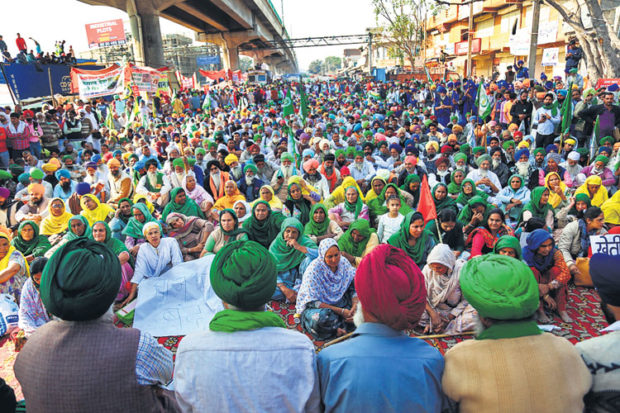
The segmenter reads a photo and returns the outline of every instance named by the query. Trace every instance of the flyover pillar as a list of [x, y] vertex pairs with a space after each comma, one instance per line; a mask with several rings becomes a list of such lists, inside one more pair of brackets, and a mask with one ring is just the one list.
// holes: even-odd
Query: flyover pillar
[[163, 51], [163, 46], [159, 20], [159, 11], [153, 7], [152, 2], [145, 0], [127, 0], [127, 8], [134, 45], [134, 57], [137, 64], [157, 68], [165, 66]]

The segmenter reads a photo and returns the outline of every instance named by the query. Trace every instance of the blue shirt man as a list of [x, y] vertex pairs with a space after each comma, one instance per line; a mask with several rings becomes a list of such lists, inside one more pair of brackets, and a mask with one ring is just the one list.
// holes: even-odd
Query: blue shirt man
[[360, 263], [356, 272], [355, 285], [360, 304], [355, 310], [354, 322], [358, 327], [351, 339], [324, 349], [319, 353], [317, 364], [322, 402], [325, 413], [336, 412], [441, 412], [448, 405], [441, 388], [441, 381], [444, 369], [444, 360], [439, 351], [420, 339], [408, 337], [402, 330], [416, 325], [425, 309], [426, 289], [421, 271], [403, 250], [387, 244], [381, 244], [374, 248]]

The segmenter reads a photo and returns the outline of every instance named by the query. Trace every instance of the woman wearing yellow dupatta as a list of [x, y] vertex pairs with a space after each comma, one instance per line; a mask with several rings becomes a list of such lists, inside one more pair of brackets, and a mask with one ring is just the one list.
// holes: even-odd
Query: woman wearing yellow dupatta
[[280, 212], [283, 208], [283, 204], [281, 200], [275, 195], [273, 188], [269, 185], [263, 185], [260, 189], [259, 193], [260, 197], [251, 203], [252, 208], [258, 201], [263, 201], [268, 203], [272, 211]]
[[[59, 235], [65, 232], [67, 229], [69, 221], [73, 215], [69, 212], [67, 212], [65, 202], [60, 198], [53, 198], [49, 204], [48, 208], [49, 214], [47, 217], [42, 220], [40, 234], [49, 237], [55, 235]], [[49, 242], [52, 242], [51, 238]]]
[[562, 208], [568, 204], [568, 197], [566, 197], [567, 187], [561, 179], [560, 175], [556, 172], [549, 172], [545, 178], [545, 185], [549, 190], [549, 196], [548, 203], [555, 209]]
[[91, 227], [95, 222], [100, 221], [108, 222], [110, 218], [114, 215], [115, 211], [112, 207], [104, 203], [100, 203], [96, 196], [91, 194], [87, 194], [82, 196], [80, 203], [82, 208], [81, 215], [85, 217]]
[[133, 204], [135, 204], [139, 202], [143, 203], [147, 206], [148, 210], [152, 215], [154, 211], [154, 207], [153, 205], [148, 199], [146, 195], [140, 194], [136, 194], [133, 199]]
[[0, 293], [14, 296], [18, 304], [21, 294], [21, 290], [23, 285], [29, 276], [29, 267], [27, 262], [21, 253], [15, 247], [10, 244], [10, 238], [8, 234], [0, 231]]
[[348, 188], [350, 186], [355, 186], [357, 189], [361, 200], [365, 203], [365, 198], [363, 194], [361, 189], [353, 177], [347, 175], [343, 180], [340, 186], [334, 189], [331, 195], [326, 199], [324, 203], [327, 208], [330, 209], [344, 202], [345, 198], [345, 188]]
[[213, 209], [212, 216], [214, 220], [219, 220], [219, 216], [220, 212], [226, 209], [233, 209], [234, 204], [238, 201], [241, 200], [245, 201], [247, 199], [239, 192], [237, 185], [234, 180], [230, 180], [225, 183], [224, 190], [224, 195], [217, 200], [212, 209]]
[[591, 175], [585, 180], [584, 184], [579, 187], [575, 193], [576, 196], [581, 193], [585, 194], [590, 198], [592, 206], [596, 206], [600, 207], [608, 198], [608, 193], [606, 188], [602, 184], [602, 180], [600, 176], [595, 175]]

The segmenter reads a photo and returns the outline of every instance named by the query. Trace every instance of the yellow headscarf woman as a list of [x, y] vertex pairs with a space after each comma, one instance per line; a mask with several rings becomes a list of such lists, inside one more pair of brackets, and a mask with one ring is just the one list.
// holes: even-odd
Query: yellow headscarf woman
[[136, 194], [133, 199], [133, 204], [137, 204], [139, 202], [145, 203], [148, 209], [148, 210], [151, 214], [154, 212], [154, 208], [153, 204], [149, 201], [146, 195], [140, 194]]
[[[7, 234], [0, 231], [0, 244], [7, 243], [3, 247], [7, 247], [6, 254], [0, 258], [0, 279], [6, 279], [0, 285], [0, 293], [12, 295], [18, 300], [20, 296], [22, 286], [30, 275], [28, 262], [23, 256], [11, 243], [11, 237]], [[17, 264], [17, 266], [13, 266], [10, 264]]]
[[[259, 193], [260, 195], [258, 199], [254, 200], [251, 204], [252, 208], [258, 201], [264, 201], [268, 203], [272, 211], [281, 211], [283, 207], [283, 204], [279, 198], [275, 194], [273, 188], [269, 185], [263, 185], [260, 189]], [[271, 193], [271, 199], [269, 200], [265, 199], [266, 190]]]
[[[300, 176], [298, 175], [293, 175], [295, 176], [291, 176], [288, 180], [288, 186], [289, 186], [293, 183], [298, 184], [302, 191], [302, 195], [307, 195], [309, 196], [311, 191], [312, 192], [319, 193], [318, 190], [311, 185]], [[306, 183], [305, 187], [300, 183], [303, 181]]]
[[604, 214], [605, 220], [606, 223], [614, 225], [620, 225], [620, 191], [617, 191], [613, 196], [603, 203], [601, 208]]
[[582, 193], [587, 195], [591, 200], [591, 205], [599, 207], [608, 199], [608, 193], [606, 188], [602, 184], [602, 178], [596, 175], [590, 175], [585, 181], [583, 185], [582, 185], [576, 190], [575, 195]]
[[98, 221], [102, 221], [107, 222], [108, 217], [114, 214], [115, 210], [110, 206], [104, 203], [100, 203], [97, 197], [92, 194], [87, 194], [82, 196], [80, 203], [82, 210], [81, 215], [85, 217], [91, 227], [94, 223]]
[[225, 183], [224, 190], [224, 196], [220, 197], [216, 202], [213, 207], [214, 210], [221, 211], [225, 209], [232, 209], [235, 203], [240, 200], [244, 201], [247, 199], [240, 192], [234, 180], [230, 180]]
[[353, 177], [348, 176], [343, 179], [342, 184], [337, 187], [327, 199], [325, 203], [326, 207], [329, 209], [344, 202], [345, 198], [345, 188], [348, 188], [350, 186], [354, 186], [357, 188], [360, 199], [365, 203], [365, 198], [363, 193], [361, 189]]
[[[73, 215], [69, 212], [67, 212], [65, 202], [60, 198], [53, 198], [48, 206], [49, 215], [41, 221], [41, 229], [40, 234], [47, 236], [59, 234], [67, 230], [69, 220], [70, 220]], [[56, 209], [55, 206], [61, 206]]]
[[[562, 201], [562, 197], [557, 193], [555, 192], [555, 188], [559, 185], [562, 194], [566, 194], [567, 188], [560, 176], [557, 172], [549, 172], [545, 178], [545, 185], [549, 190], [549, 197], [548, 202], [554, 209], [558, 207]], [[550, 180], [553, 180], [554, 185], [553, 188], [550, 184]], [[552, 178], [557, 178], [557, 182], [555, 179]]]

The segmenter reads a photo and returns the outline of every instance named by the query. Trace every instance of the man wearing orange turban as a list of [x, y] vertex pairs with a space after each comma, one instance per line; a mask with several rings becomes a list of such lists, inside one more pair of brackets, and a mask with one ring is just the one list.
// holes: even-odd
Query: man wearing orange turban
[[15, 216], [17, 221], [20, 222], [24, 220], [32, 220], [39, 224], [49, 213], [48, 209], [49, 199], [45, 197], [45, 187], [41, 184], [37, 183], [33, 183], [28, 186], [29, 201], [18, 210]]

